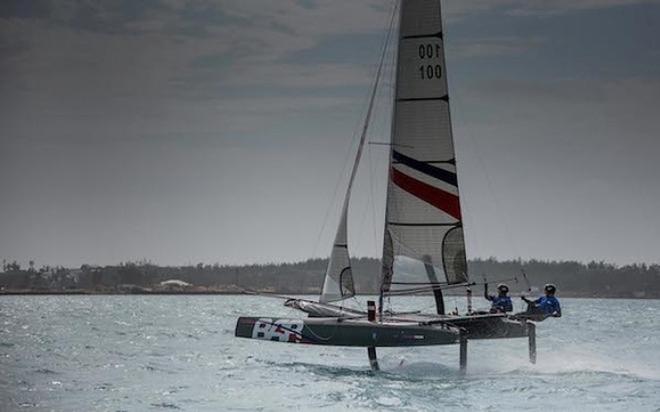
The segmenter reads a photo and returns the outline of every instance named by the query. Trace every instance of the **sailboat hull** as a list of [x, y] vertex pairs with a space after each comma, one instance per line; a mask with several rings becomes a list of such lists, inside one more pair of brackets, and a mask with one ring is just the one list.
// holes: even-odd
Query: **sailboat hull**
[[459, 343], [461, 332], [465, 338], [472, 340], [528, 337], [528, 323], [510, 319], [504, 316], [469, 316], [450, 319], [439, 318], [429, 322], [428, 317], [410, 321], [392, 320], [372, 322], [364, 318], [353, 319], [349, 318], [317, 318], [295, 319], [264, 317], [239, 317], [234, 336], [244, 338], [280, 342], [336, 346], [373, 347], [398, 347], [444, 345]]
[[363, 318], [357, 319], [325, 318], [285, 319], [266, 317], [239, 317], [234, 336], [268, 341], [337, 346], [372, 347], [397, 347], [458, 344], [461, 330], [468, 339], [487, 339], [527, 337], [527, 329], [523, 323], [503, 318], [483, 318], [459, 320], [454, 324], [423, 324], [419, 322], [392, 321], [372, 322]]
[[486, 316], [482, 317], [478, 316], [474, 316], [455, 321], [452, 324], [465, 330], [465, 335], [469, 340], [490, 339], [518, 338], [527, 337], [529, 333], [529, 325], [532, 323], [513, 319], [506, 316], [498, 317], [493, 316], [491, 317]]
[[234, 335], [238, 337], [280, 342], [338, 346], [373, 347], [420, 346], [451, 344], [458, 342], [459, 332], [458, 328], [445, 325], [435, 325], [421, 326], [415, 322], [406, 323], [400, 322], [372, 322], [362, 319], [320, 318], [294, 319], [282, 319], [263, 317], [239, 317]]

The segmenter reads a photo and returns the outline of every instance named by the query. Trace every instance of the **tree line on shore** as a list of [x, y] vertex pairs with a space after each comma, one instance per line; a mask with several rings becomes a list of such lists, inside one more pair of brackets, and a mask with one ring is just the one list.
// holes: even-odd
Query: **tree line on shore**
[[[187, 292], [201, 291], [224, 292], [259, 291], [287, 294], [319, 294], [328, 259], [310, 259], [304, 262], [290, 263], [241, 265], [237, 266], [200, 264], [183, 266], [159, 266], [149, 262], [129, 262], [111, 266], [99, 266], [83, 265], [79, 268], [69, 268], [44, 266], [37, 268], [32, 260], [27, 268], [22, 268], [18, 263], [3, 261], [3, 270], [0, 274], [0, 290], [4, 292], [57, 292], [62, 293], [80, 291], [111, 293], [125, 291], [127, 285], [148, 290], [168, 280], [175, 279], [191, 284]], [[531, 287], [535, 293], [546, 283], [556, 283], [562, 296], [629, 298], [660, 298], [660, 265], [635, 264], [622, 266], [601, 262], [582, 263], [575, 261], [510, 260], [501, 261], [492, 258], [472, 260], [468, 263], [471, 280], [475, 282], [474, 293], [481, 293], [481, 285], [485, 280], [494, 285], [501, 281], [507, 281], [513, 293], [523, 293]], [[378, 293], [381, 265], [379, 259], [369, 258], [353, 258], [352, 262], [356, 289], [360, 293]], [[521, 268], [526, 273], [526, 277], [522, 275]]]

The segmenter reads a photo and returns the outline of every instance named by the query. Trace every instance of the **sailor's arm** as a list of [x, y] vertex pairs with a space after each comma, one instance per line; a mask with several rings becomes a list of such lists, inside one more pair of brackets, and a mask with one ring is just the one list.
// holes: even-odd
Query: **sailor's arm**
[[561, 307], [558, 301], [556, 301], [554, 309], [555, 309], [552, 315], [555, 317], [560, 317], [562, 316], [561, 311]]
[[493, 297], [488, 294], [488, 283], [485, 283], [484, 286], [484, 298], [487, 300], [492, 301], [493, 299]]

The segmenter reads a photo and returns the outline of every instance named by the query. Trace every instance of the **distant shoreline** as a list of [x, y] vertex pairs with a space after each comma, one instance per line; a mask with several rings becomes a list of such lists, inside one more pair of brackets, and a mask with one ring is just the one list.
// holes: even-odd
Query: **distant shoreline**
[[5, 295], [249, 295], [251, 294], [223, 291], [188, 291], [184, 292], [172, 291], [151, 291], [133, 292], [103, 291], [85, 291], [79, 290], [81, 291], [0, 291], [0, 296]]
[[[100, 267], [83, 265], [79, 269], [44, 266], [38, 269], [33, 265], [23, 270], [17, 262], [4, 263], [4, 272], [0, 272], [0, 295], [89, 295], [142, 294], [231, 295], [251, 292], [298, 296], [303, 295], [318, 295], [324, 280], [328, 259], [312, 259], [302, 262], [279, 264], [242, 266], [198, 265], [178, 267], [159, 266], [142, 262]], [[468, 268], [474, 279], [487, 279], [493, 286], [500, 282], [509, 282], [511, 290], [533, 295], [539, 293], [545, 283], [557, 284], [560, 297], [634, 299], [660, 299], [660, 264], [634, 264], [620, 267], [602, 262], [593, 262], [520, 260], [500, 261], [489, 259], [468, 261]], [[377, 294], [382, 276], [382, 264], [378, 259], [356, 258], [351, 261], [354, 277], [354, 289], [366, 294]], [[482, 296], [484, 286], [478, 281], [472, 288], [475, 300]], [[445, 290], [446, 295], [464, 295], [463, 290]], [[519, 276], [523, 267], [525, 276]], [[529, 289], [536, 292], [523, 292]]]
[[[231, 291], [151, 291], [130, 292], [101, 291], [72, 290], [74, 291], [0, 291], [0, 296], [41, 296], [80, 295], [85, 295], [89, 296], [98, 295], [108, 296], [139, 295], [217, 295], [244, 296], [255, 296], [268, 297], [269, 294], [290, 296], [294, 297], [316, 295], [313, 293], [289, 293], [265, 292], [261, 294], [257, 293], [243, 293]], [[616, 296], [599, 296], [589, 295], [589, 296], [570, 293], [558, 295], [559, 298], [603, 299], [619, 299], [642, 300], [658, 300], [660, 298], [652, 296], [644, 297]], [[463, 297], [466, 295], [460, 294], [451, 294], [447, 293], [445, 296], [454, 298], [459, 297]], [[365, 293], [367, 294], [359, 294], [356, 296], [374, 296], [374, 294]], [[513, 295], [512, 298], [517, 299], [520, 295]], [[526, 296], [537, 296], [533, 294], [526, 294]], [[479, 296], [474, 296], [473, 299], [478, 300]]]

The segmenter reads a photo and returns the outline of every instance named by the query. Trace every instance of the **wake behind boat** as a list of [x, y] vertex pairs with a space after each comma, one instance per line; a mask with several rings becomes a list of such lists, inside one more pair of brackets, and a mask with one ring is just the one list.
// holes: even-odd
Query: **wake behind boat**
[[[390, 36], [394, 31], [391, 25], [375, 78], [368, 109], [345, 195], [339, 222], [319, 301], [289, 298], [284, 305], [308, 313], [307, 319], [285, 319], [269, 316], [239, 317], [235, 333], [237, 337], [283, 342], [322, 345], [367, 347], [372, 369], [378, 370], [376, 348], [460, 344], [460, 369], [466, 369], [468, 340], [528, 337], [530, 362], [536, 361], [536, 326], [526, 314], [513, 316], [502, 313], [474, 313], [471, 308], [469, 287], [474, 284], [468, 277], [456, 163], [450, 116], [440, 0], [401, 0], [397, 8], [399, 17], [395, 93], [393, 107], [388, 180], [380, 288], [378, 303], [369, 300], [366, 311], [345, 307], [344, 302], [356, 295], [348, 246], [348, 228], [347, 219], [352, 188], [364, 148]], [[434, 314], [412, 313], [397, 313], [385, 307], [389, 300], [401, 295], [433, 295], [436, 310]], [[446, 313], [442, 289], [464, 287], [468, 294], [468, 314]]]

